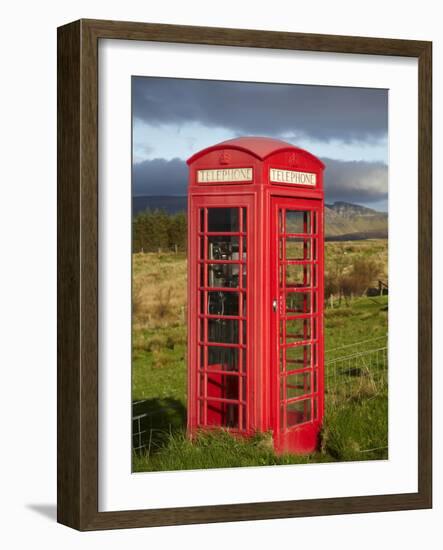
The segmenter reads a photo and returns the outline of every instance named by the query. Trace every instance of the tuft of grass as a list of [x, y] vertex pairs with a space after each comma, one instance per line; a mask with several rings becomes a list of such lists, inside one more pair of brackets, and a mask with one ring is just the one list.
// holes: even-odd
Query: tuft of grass
[[362, 395], [358, 398], [350, 399], [336, 406], [327, 407], [322, 434], [322, 452], [340, 461], [356, 461], [388, 458], [388, 407], [387, 392], [383, 392], [368, 398]]

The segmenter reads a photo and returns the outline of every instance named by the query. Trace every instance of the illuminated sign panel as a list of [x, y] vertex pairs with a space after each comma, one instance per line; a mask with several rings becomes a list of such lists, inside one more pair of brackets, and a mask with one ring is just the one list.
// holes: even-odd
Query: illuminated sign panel
[[224, 169], [219, 169], [197, 170], [197, 182], [200, 183], [235, 182], [252, 181], [253, 177], [253, 172], [252, 168], [222, 168]]
[[269, 178], [271, 182], [280, 183], [302, 185], [315, 186], [317, 182], [316, 181], [316, 174], [314, 173], [296, 171], [271, 168], [270, 171], [270, 176]]

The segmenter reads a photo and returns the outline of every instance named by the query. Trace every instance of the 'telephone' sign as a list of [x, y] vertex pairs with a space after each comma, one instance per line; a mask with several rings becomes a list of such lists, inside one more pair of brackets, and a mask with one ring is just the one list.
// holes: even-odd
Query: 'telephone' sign
[[198, 183], [234, 182], [252, 181], [253, 177], [253, 173], [252, 168], [227, 168], [223, 169], [219, 169], [197, 170], [197, 179]]
[[302, 172], [290, 170], [277, 169], [271, 168], [270, 171], [270, 182], [292, 184], [301, 185], [316, 186], [316, 174], [314, 173]]

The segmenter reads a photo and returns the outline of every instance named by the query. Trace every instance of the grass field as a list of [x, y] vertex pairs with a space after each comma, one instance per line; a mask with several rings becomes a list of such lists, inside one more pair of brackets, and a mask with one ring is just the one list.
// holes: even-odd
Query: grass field
[[[233, 437], [223, 431], [201, 435], [192, 444], [186, 437], [186, 256], [182, 254], [151, 254], [133, 255], [133, 363], [132, 380], [133, 416], [141, 415], [144, 449], [133, 453], [133, 471], [168, 470], [303, 463], [334, 461], [380, 459], [387, 458], [387, 388], [385, 377], [374, 377], [371, 370], [351, 365], [334, 361], [344, 355], [352, 357], [373, 347], [383, 342], [387, 332], [387, 296], [361, 297], [334, 302], [334, 308], [326, 308], [325, 319], [326, 378], [328, 382], [326, 394], [326, 411], [320, 451], [308, 456], [283, 455], [278, 457], [273, 453], [269, 434], [260, 434], [247, 441]], [[326, 270], [334, 270], [338, 263], [345, 273], [355, 258], [371, 258], [380, 266], [378, 276], [387, 279], [387, 240], [369, 240], [356, 242], [326, 242]], [[359, 347], [342, 348], [357, 342], [363, 342]]]

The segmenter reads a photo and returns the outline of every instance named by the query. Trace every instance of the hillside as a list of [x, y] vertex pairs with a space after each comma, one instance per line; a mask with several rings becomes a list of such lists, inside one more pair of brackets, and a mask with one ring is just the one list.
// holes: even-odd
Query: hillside
[[[386, 238], [388, 233], [388, 217], [387, 213], [377, 211], [360, 205], [344, 202], [335, 202], [334, 204], [325, 204], [325, 221], [326, 237], [330, 240], [359, 240], [367, 238]], [[137, 196], [133, 198], [133, 212], [134, 216], [148, 209], [154, 210], [157, 209], [165, 210], [167, 213], [172, 214], [187, 210], [187, 197], [183, 196]]]
[[345, 202], [336, 202], [333, 204], [325, 204], [325, 228], [327, 237], [340, 237], [352, 240], [353, 236], [358, 239], [374, 237], [381, 238], [386, 238], [388, 230], [388, 217], [387, 213], [381, 212], [362, 206]]

